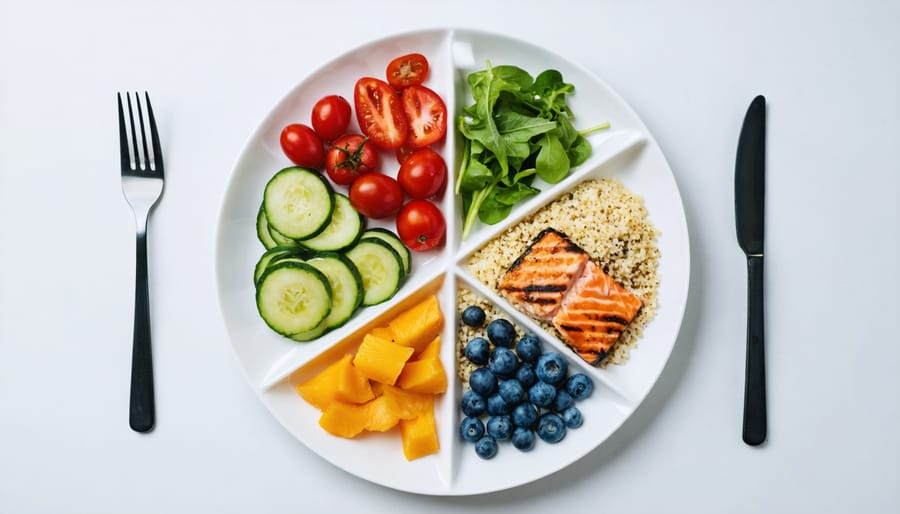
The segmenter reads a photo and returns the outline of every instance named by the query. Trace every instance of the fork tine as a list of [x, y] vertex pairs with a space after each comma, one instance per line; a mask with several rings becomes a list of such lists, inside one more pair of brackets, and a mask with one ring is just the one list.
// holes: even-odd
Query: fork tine
[[128, 106], [128, 110], [132, 141], [132, 146], [134, 158], [134, 164], [131, 168], [136, 170], [142, 168], [142, 164], [140, 160], [140, 156], [138, 148], [134, 118], [130, 93], [126, 92], [126, 97]]
[[153, 156], [154, 170], [161, 174], [163, 173], [163, 160], [158, 131], [149, 96], [149, 95], [145, 90], [145, 97], [149, 124], [151, 135], [151, 141]]
[[124, 112], [121, 94], [117, 93], [120, 142], [120, 156], [122, 169], [127, 169], [131, 168], [131, 165], [129, 149], [127, 133], [127, 129], [125, 123]]
[[152, 164], [148, 151], [147, 144], [147, 136], [144, 121], [143, 112], [141, 104], [140, 97], [136, 91], [135, 94], [135, 100], [137, 105], [138, 117], [141, 135], [141, 141], [143, 153], [142, 153], [144, 160], [144, 169], [150, 171]]

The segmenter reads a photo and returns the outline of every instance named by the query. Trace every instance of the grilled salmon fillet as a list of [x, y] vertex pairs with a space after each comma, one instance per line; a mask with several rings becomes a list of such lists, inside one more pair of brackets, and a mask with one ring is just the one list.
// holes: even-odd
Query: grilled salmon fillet
[[565, 342], [583, 359], [593, 365], [598, 364], [611, 349], [627, 326], [634, 318], [643, 304], [642, 300], [617, 283], [593, 262], [589, 261], [584, 268], [583, 273], [573, 285], [552, 320], [553, 324], [561, 334]]
[[582, 273], [589, 260], [588, 255], [579, 247], [567, 239], [565, 235], [549, 227], [538, 234], [520, 257], [516, 259], [499, 281], [498, 290], [534, 317], [550, 322], [560, 307], [568, 291]]

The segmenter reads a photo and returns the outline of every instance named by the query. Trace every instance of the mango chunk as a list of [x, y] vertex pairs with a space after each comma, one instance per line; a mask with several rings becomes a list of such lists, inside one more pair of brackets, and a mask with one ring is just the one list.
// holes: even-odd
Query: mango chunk
[[411, 420], [434, 409], [434, 396], [431, 394], [423, 394], [404, 390], [394, 386], [390, 386], [386, 385], [382, 396], [385, 400], [388, 409], [399, 419]]
[[414, 350], [377, 337], [370, 334], [366, 334], [353, 361], [354, 366], [367, 378], [386, 384], [393, 385], [402, 371], [405, 364], [412, 354]]
[[399, 422], [404, 456], [410, 461], [428, 455], [435, 453], [439, 450], [439, 444], [434, 416], [432, 408], [432, 410], [417, 417], [411, 420], [402, 420]]
[[393, 331], [388, 327], [379, 327], [372, 329], [369, 333], [374, 336], [389, 341], [394, 342], [395, 337]]
[[426, 359], [408, 362], [398, 378], [396, 385], [405, 390], [425, 394], [437, 394], [445, 392], [447, 388], [447, 377], [439, 357], [431, 357]]
[[414, 354], [413, 359], [416, 360], [423, 360], [432, 357], [439, 357], [441, 344], [440, 336], [437, 336], [417, 354]]
[[389, 430], [396, 426], [399, 420], [388, 399], [383, 396], [379, 396], [366, 404], [368, 411], [368, 418], [364, 430], [371, 431], [384, 432]]
[[323, 412], [319, 420], [319, 425], [328, 432], [339, 437], [351, 438], [355, 437], [363, 431], [369, 420], [369, 409], [366, 404], [362, 405], [349, 404], [338, 400], [333, 400]]
[[324, 370], [310, 380], [297, 386], [297, 390], [304, 399], [321, 410], [327, 408], [330, 403], [336, 399], [351, 403], [364, 403], [376, 397], [367, 378], [352, 365], [352, 356], [348, 354], [341, 359]]
[[394, 340], [397, 344], [413, 348], [417, 351], [421, 350], [439, 334], [443, 323], [443, 319], [436, 296], [431, 295], [423, 301], [402, 313], [389, 323], [389, 327], [395, 338]]

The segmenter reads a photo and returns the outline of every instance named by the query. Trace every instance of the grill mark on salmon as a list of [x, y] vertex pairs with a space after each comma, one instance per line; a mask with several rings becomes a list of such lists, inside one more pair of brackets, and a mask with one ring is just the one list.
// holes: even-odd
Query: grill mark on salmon
[[549, 322], [559, 309], [568, 291], [581, 274], [589, 259], [586, 253], [563, 234], [549, 227], [540, 232], [501, 278], [498, 284], [498, 290], [531, 315], [539, 319]]

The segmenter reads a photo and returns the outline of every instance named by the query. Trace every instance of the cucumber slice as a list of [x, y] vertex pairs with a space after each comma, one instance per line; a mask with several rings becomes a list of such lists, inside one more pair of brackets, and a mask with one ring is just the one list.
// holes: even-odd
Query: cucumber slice
[[298, 255], [298, 251], [301, 248], [294, 246], [276, 246], [267, 250], [259, 259], [254, 270], [254, 285], [257, 285], [259, 280], [266, 268], [280, 257]]
[[257, 234], [258, 238], [265, 248], [268, 250], [277, 246], [277, 242], [272, 237], [269, 231], [269, 228], [264, 209], [261, 204], [257, 218], [256, 225]]
[[326, 325], [326, 320], [323, 320], [317, 327], [309, 331], [304, 332], [297, 334], [291, 335], [290, 339], [300, 342], [307, 342], [317, 338], [324, 334], [328, 329]]
[[396, 234], [386, 229], [380, 228], [374, 228], [364, 231], [360, 239], [375, 238], [380, 239], [388, 243], [399, 255], [403, 264], [404, 274], [408, 275], [411, 270], [411, 255], [410, 251], [407, 247]]
[[362, 240], [349, 250], [346, 255], [356, 267], [362, 278], [364, 292], [363, 305], [370, 306], [383, 302], [390, 298], [398, 291], [403, 275], [403, 268], [402, 261], [399, 255], [389, 244], [382, 240], [373, 238], [374, 239]]
[[331, 252], [316, 254], [306, 262], [319, 270], [328, 278], [332, 291], [332, 309], [325, 321], [328, 329], [336, 328], [346, 323], [361, 305], [364, 297], [362, 277], [353, 262], [343, 255]]
[[292, 167], [281, 170], [270, 179], [265, 188], [263, 204], [269, 226], [287, 238], [294, 239], [310, 238], [324, 230], [330, 220], [334, 206], [334, 195], [331, 187], [323, 177], [316, 171], [300, 167]]
[[335, 205], [330, 221], [323, 231], [314, 237], [302, 240], [298, 243], [307, 248], [318, 251], [338, 251], [352, 246], [359, 238], [364, 228], [364, 219], [356, 209], [352, 206], [348, 197], [342, 194], [334, 194]]
[[268, 326], [280, 334], [288, 336], [299, 334], [315, 329], [331, 313], [332, 293], [327, 277], [321, 272], [308, 264], [297, 262], [283, 262], [267, 268], [259, 280], [256, 296], [256, 302], [259, 313]]
[[293, 239], [287, 237], [282, 234], [276, 230], [272, 226], [268, 226], [268, 231], [271, 237], [278, 245], [287, 246], [298, 246], [298, 243]]

